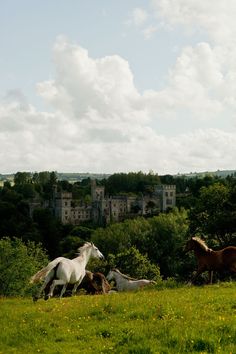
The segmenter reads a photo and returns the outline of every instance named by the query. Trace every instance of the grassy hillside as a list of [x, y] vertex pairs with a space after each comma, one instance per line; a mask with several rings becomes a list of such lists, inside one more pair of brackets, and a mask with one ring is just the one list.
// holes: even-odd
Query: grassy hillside
[[0, 299], [0, 354], [17, 353], [62, 353], [142, 353], [236, 353], [236, 283], [226, 283], [220, 285], [161, 290], [153, 289], [145, 290], [133, 293], [123, 293], [99, 296], [89, 296], [81, 295], [73, 298], [53, 299], [46, 302], [41, 300], [34, 304], [30, 299]]

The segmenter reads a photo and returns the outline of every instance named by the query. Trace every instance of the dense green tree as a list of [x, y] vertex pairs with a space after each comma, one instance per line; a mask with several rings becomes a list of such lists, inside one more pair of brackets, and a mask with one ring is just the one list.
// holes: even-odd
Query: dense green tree
[[40, 245], [38, 245], [32, 242], [23, 243], [19, 238], [15, 238], [11, 239], [6, 237], [0, 240], [0, 296], [22, 296], [31, 293], [32, 289], [29, 283], [30, 277], [46, 264], [48, 261], [47, 255]]
[[201, 187], [200, 194], [195, 207], [191, 209], [189, 219], [190, 217], [190, 227], [191, 231], [199, 234], [203, 234], [209, 241], [211, 246], [225, 246], [234, 243], [236, 239], [235, 235], [236, 233], [236, 205], [234, 201], [234, 187], [232, 191], [228, 186], [221, 183], [216, 183], [207, 187]]
[[137, 278], [144, 278], [156, 280], [156, 281], [161, 279], [160, 272], [158, 265], [152, 264], [146, 255], [142, 255], [136, 247], [132, 246], [132, 247], [123, 252], [116, 255], [108, 255], [108, 263], [110, 268], [117, 268], [123, 273], [132, 277]]
[[150, 172], [149, 174], [145, 174], [141, 172], [136, 173], [130, 172], [132, 173], [116, 173], [112, 175], [106, 180], [104, 181], [106, 190], [106, 193], [110, 195], [114, 195], [126, 192], [127, 193], [143, 193], [148, 186], [152, 186], [160, 184], [160, 180], [159, 176]]
[[94, 230], [88, 227], [82, 226], [75, 226], [71, 231], [71, 235], [79, 237], [83, 240], [85, 241], [89, 241], [91, 239], [91, 235], [93, 231]]
[[15, 191], [20, 194], [22, 198], [29, 200], [33, 199], [36, 195], [36, 193], [35, 186], [31, 183], [22, 184], [24, 183], [20, 184], [16, 184], [14, 187], [14, 191]]
[[62, 238], [60, 242], [60, 249], [62, 254], [67, 257], [70, 258], [74, 257], [75, 253], [79, 250], [77, 249], [82, 246], [86, 241], [90, 241], [92, 232], [93, 230], [90, 228], [82, 226], [77, 226], [72, 228], [71, 229], [69, 233], [69, 234]]
[[112, 254], [116, 255], [125, 252], [133, 246], [136, 247], [141, 254], [146, 254], [152, 263], [160, 266], [161, 274], [165, 277], [175, 276], [178, 277], [184, 277], [184, 275], [181, 268], [185, 259], [183, 248], [187, 238], [188, 230], [187, 212], [184, 210], [178, 211], [177, 209], [172, 212], [167, 214], [161, 214], [152, 218], [147, 219], [143, 218], [139, 218], [132, 220], [127, 220], [124, 222], [111, 225], [104, 229], [99, 229], [95, 230], [92, 236], [92, 239], [105, 255]]
[[14, 205], [16, 205], [18, 202], [22, 200], [22, 195], [16, 191], [12, 189], [12, 187], [7, 186], [9, 187], [4, 186], [1, 191], [0, 195], [0, 199], [1, 201], [10, 203]]
[[55, 258], [55, 257], [60, 255], [60, 247], [59, 245], [62, 238], [62, 229], [61, 225], [58, 221], [58, 220], [54, 218], [50, 210], [48, 209], [42, 209], [38, 208], [40, 209], [35, 209], [33, 215], [33, 219], [36, 224], [40, 234], [41, 238], [40, 240], [44, 248], [46, 248], [51, 258]]
[[149, 237], [148, 253], [149, 257], [152, 262], [156, 261], [160, 267], [161, 273], [165, 278], [170, 277], [184, 277], [182, 270], [182, 266], [185, 259], [184, 251], [183, 250], [186, 240], [188, 236], [188, 229], [187, 212], [184, 210], [180, 210], [174, 209], [173, 211], [167, 214], [161, 214], [150, 219], [150, 223], [152, 227], [151, 235]]
[[33, 182], [39, 184], [43, 185], [47, 184], [50, 180], [50, 172], [48, 171], [44, 171], [37, 173], [37, 172], [33, 174], [32, 178]]
[[125, 228], [124, 223], [115, 223], [117, 224], [112, 224], [105, 228], [100, 228], [96, 229], [92, 235], [92, 240], [96, 246], [100, 249], [102, 253], [106, 256], [110, 253], [116, 254], [125, 250], [131, 246], [131, 241], [130, 236], [125, 230]]
[[32, 178], [31, 173], [27, 172], [17, 172], [14, 176], [14, 183], [15, 185], [26, 184], [30, 183], [32, 180]]
[[58, 181], [57, 185], [59, 189], [60, 190], [68, 192], [72, 192], [73, 186], [71, 183], [68, 182], [70, 181], [64, 180], [60, 181]]
[[67, 236], [61, 240], [59, 245], [60, 245], [61, 254], [65, 257], [70, 258], [70, 259], [75, 257], [75, 254], [78, 253], [78, 249], [84, 244], [84, 240], [77, 236], [71, 235], [69, 235]]
[[11, 203], [3, 201], [0, 201], [0, 237], [7, 236], [5, 235], [16, 236], [17, 234], [17, 209], [15, 205]]

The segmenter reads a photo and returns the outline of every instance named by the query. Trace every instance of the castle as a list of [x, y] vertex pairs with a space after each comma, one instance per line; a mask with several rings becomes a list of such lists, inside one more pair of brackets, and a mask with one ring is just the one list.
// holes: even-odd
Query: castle
[[113, 221], [118, 222], [122, 220], [140, 215], [141, 216], [146, 216], [152, 213], [154, 209], [157, 211], [165, 212], [168, 208], [174, 208], [176, 204], [176, 185], [156, 185], [152, 194], [153, 195], [142, 195], [141, 197], [124, 195], [114, 196], [105, 196], [105, 187], [96, 185], [96, 181], [92, 179], [91, 186], [91, 204], [87, 205], [76, 205], [72, 197], [72, 193], [66, 192], [60, 192], [54, 191], [52, 203], [53, 214], [64, 224], [69, 224], [78, 225], [86, 221], [90, 221], [100, 225], [106, 225]]

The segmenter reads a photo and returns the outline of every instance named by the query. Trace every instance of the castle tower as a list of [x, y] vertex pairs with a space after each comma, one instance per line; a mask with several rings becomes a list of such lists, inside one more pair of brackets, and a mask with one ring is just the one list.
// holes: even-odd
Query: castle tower
[[105, 187], [103, 186], [97, 186], [96, 184], [96, 180], [92, 180], [91, 183], [91, 192], [92, 202], [101, 201], [104, 199]]
[[172, 208], [176, 206], [176, 186], [174, 185], [157, 185], [155, 189], [155, 192], [160, 199], [160, 207], [161, 211], [165, 211], [169, 208]]
[[66, 192], [58, 192], [60, 193], [56, 193], [54, 204], [54, 210], [55, 216], [59, 218], [62, 223], [65, 224], [70, 223], [71, 219], [71, 209], [72, 197], [72, 193]]

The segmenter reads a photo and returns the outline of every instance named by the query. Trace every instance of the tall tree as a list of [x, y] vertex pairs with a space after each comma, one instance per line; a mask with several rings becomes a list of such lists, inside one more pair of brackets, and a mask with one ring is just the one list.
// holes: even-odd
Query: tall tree
[[32, 173], [26, 172], [17, 172], [14, 176], [14, 184], [17, 185], [30, 183], [32, 179], [31, 174]]
[[205, 235], [213, 245], [216, 243], [220, 246], [224, 246], [229, 244], [233, 244], [235, 238], [236, 228], [236, 204], [234, 203], [233, 192], [229, 187], [221, 183], [216, 183], [207, 187], [201, 187], [200, 194], [196, 205], [190, 212], [190, 230]]

